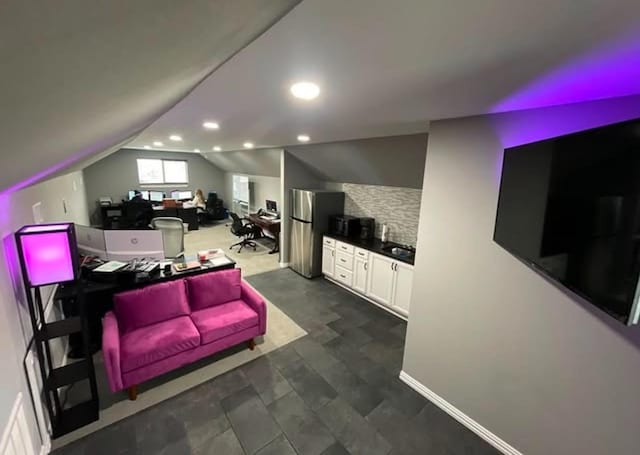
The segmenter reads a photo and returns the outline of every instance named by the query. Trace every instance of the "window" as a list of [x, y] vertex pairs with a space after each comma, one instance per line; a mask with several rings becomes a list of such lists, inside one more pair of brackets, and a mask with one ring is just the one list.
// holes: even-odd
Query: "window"
[[188, 176], [187, 161], [177, 160], [145, 159], [137, 159], [138, 176], [140, 184], [161, 184], [184, 183], [188, 183]]

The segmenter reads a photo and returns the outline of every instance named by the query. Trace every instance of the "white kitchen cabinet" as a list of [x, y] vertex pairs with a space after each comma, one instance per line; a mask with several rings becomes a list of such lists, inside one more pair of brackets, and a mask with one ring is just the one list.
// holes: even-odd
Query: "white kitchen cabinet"
[[335, 271], [335, 247], [323, 243], [322, 258], [322, 273], [326, 276], [330, 277], [334, 277]]
[[368, 283], [365, 295], [382, 304], [388, 306], [392, 306], [394, 277], [395, 273], [393, 266], [396, 262], [392, 259], [372, 252], [369, 257], [368, 268]]
[[413, 268], [411, 265], [401, 262], [397, 262], [394, 267], [395, 275], [392, 304], [392, 308], [399, 313], [408, 316], [410, 303], [413, 277]]
[[369, 256], [368, 251], [366, 256], [360, 254], [356, 255], [354, 260], [353, 279], [353, 289], [362, 294], [366, 294], [368, 271], [368, 262]]

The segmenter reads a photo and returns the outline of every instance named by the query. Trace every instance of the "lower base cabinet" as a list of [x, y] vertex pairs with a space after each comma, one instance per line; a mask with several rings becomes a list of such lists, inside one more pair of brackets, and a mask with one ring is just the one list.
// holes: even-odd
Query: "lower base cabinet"
[[339, 254], [343, 260], [339, 264], [336, 260], [336, 248], [345, 244], [325, 236], [323, 243], [323, 274], [360, 294], [388, 308], [395, 313], [408, 318], [413, 277], [413, 266], [373, 252], [356, 248], [354, 253], [352, 247], [351, 252], [342, 247]]

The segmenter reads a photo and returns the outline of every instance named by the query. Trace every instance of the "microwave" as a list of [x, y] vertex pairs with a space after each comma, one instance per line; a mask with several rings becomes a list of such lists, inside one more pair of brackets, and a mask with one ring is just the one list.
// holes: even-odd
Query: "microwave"
[[360, 229], [360, 220], [359, 218], [347, 215], [335, 215], [330, 218], [330, 233], [341, 236], [346, 237], [355, 237], [359, 235]]

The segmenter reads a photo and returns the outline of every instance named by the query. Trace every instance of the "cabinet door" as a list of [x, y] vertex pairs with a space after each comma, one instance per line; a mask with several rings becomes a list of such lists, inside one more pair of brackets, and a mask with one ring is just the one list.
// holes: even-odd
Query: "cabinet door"
[[392, 267], [395, 262], [391, 259], [377, 254], [371, 253], [369, 257], [368, 266], [368, 283], [366, 295], [384, 305], [391, 306], [393, 294], [393, 281], [395, 272]]
[[363, 294], [367, 293], [366, 292], [368, 269], [368, 260], [357, 256], [354, 261], [353, 282], [353, 289]]
[[335, 266], [335, 249], [326, 245], [323, 245], [322, 262], [322, 273], [327, 276], [332, 277], [334, 276]]
[[395, 271], [393, 298], [392, 304], [394, 310], [408, 317], [410, 304], [413, 276], [413, 268], [411, 265], [400, 262], [396, 262], [394, 267]]

